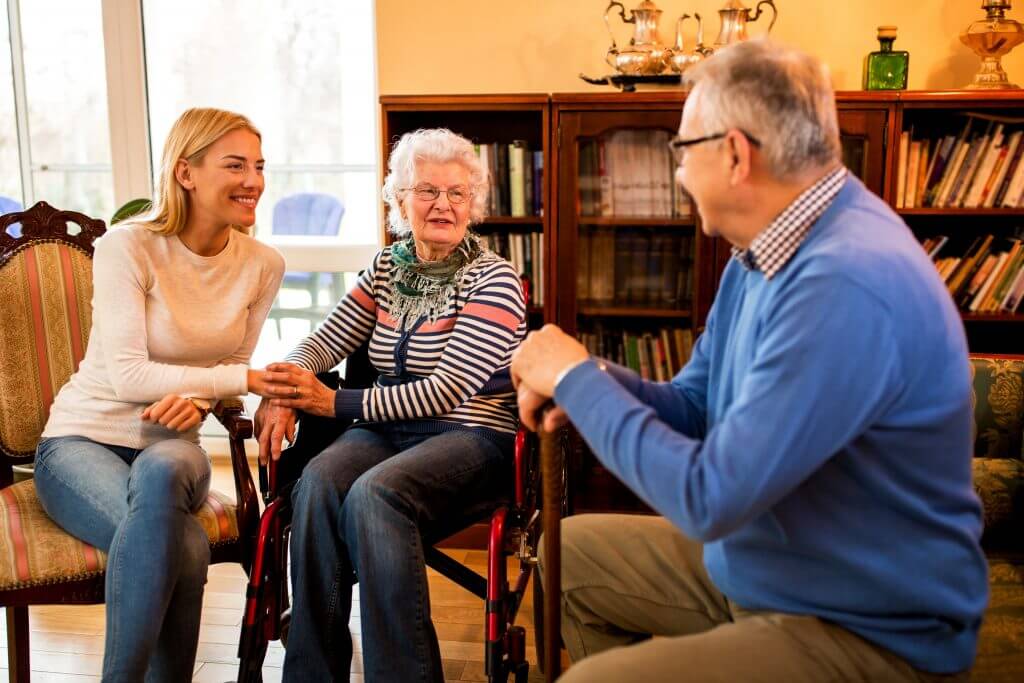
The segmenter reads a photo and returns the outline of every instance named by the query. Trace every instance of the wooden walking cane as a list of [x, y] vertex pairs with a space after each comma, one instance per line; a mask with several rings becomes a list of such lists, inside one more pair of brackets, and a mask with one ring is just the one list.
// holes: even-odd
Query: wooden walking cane
[[544, 638], [543, 643], [543, 669], [546, 681], [550, 683], [558, 679], [561, 664], [560, 653], [561, 648], [560, 627], [560, 590], [561, 558], [560, 529], [563, 489], [563, 471], [562, 452], [558, 445], [557, 432], [550, 432], [540, 427], [540, 443], [542, 490], [542, 527], [545, 559], [543, 589], [544, 598], [543, 613]]

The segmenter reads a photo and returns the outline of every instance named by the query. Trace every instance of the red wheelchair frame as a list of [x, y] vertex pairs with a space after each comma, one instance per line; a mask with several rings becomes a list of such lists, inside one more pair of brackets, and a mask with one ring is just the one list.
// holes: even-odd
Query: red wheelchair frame
[[[432, 546], [427, 546], [425, 557], [427, 565], [485, 601], [485, 671], [489, 683], [506, 683], [512, 674], [516, 683], [527, 683], [528, 667], [525, 650], [526, 631], [515, 620], [536, 562], [539, 535], [540, 475], [538, 442], [536, 436], [520, 428], [515, 440], [511, 492], [507, 503], [499, 504], [491, 515], [488, 543], [488, 570], [486, 579]], [[280, 463], [272, 461], [268, 468], [260, 467], [260, 486], [266, 506], [261, 518], [247, 592], [239, 646], [239, 683], [255, 683], [262, 680], [261, 671], [269, 640], [287, 642], [288, 596], [288, 544], [291, 516], [290, 493], [298, 474], [289, 481], [281, 481]], [[511, 586], [507, 577], [508, 557], [517, 557], [519, 565], [518, 574]], [[534, 604], [535, 614], [539, 614], [541, 604]], [[360, 384], [344, 382], [345, 387]]]

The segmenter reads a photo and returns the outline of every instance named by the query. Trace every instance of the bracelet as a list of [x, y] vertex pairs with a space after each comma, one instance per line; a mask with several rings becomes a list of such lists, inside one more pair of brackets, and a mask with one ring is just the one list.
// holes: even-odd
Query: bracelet
[[205, 419], [211, 411], [210, 403], [206, 400], [192, 397], [187, 397], [187, 399], [197, 410], [199, 412], [201, 421]]

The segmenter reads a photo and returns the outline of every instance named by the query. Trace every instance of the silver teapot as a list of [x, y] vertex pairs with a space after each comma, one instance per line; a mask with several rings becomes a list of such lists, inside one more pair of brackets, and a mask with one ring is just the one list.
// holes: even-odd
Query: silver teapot
[[[607, 7], [603, 17], [611, 39], [611, 46], [606, 53], [606, 62], [618, 72], [627, 75], [654, 75], [662, 73], [665, 69], [671, 52], [661, 41], [658, 32], [658, 24], [662, 11], [650, 0], [644, 0], [626, 16], [626, 9], [622, 3], [612, 0]], [[634, 33], [628, 46], [621, 48], [617, 46], [611, 24], [610, 15], [614, 7], [619, 7], [619, 13], [624, 24], [634, 24]]]
[[[672, 71], [680, 74], [714, 52], [703, 44], [703, 28], [701, 16], [698, 12], [693, 15], [684, 14], [677, 19], [675, 41], [669, 60], [669, 65]], [[697, 21], [696, 43], [693, 50], [689, 52], [685, 50], [682, 28], [685, 21], [692, 18]]]
[[761, 5], [767, 5], [771, 8], [773, 15], [766, 34], [770, 32], [777, 18], [777, 9], [774, 4], [773, 0], [762, 0], [756, 4], [754, 16], [750, 16], [751, 10], [745, 6], [740, 0], [729, 0], [725, 6], [718, 11], [721, 22], [720, 32], [714, 43], [716, 49], [732, 43], [748, 40], [747, 24], [757, 20], [761, 13]]

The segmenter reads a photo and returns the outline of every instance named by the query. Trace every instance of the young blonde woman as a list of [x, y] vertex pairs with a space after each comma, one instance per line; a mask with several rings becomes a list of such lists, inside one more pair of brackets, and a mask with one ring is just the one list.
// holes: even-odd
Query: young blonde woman
[[246, 234], [264, 187], [260, 134], [247, 118], [216, 109], [190, 109], [176, 121], [165, 143], [158, 192], [150, 214], [111, 231], [95, 243], [93, 325], [82, 365], [57, 396], [37, 451], [35, 481], [40, 499], [50, 516], [71, 534], [109, 553], [105, 590], [107, 627], [103, 667], [103, 681], [190, 681], [192, 676], [209, 555], [208, 538], [192, 514], [206, 500], [211, 466], [198, 441], [198, 430], [210, 402], [260, 389], [260, 374], [247, 364], [283, 275], [284, 263], [279, 253]]

